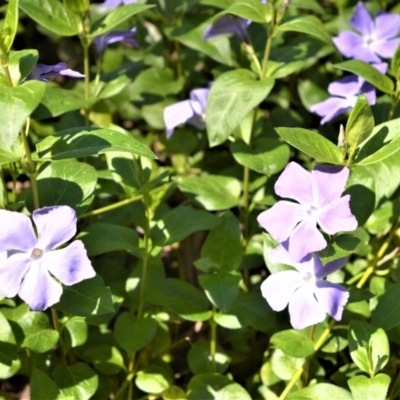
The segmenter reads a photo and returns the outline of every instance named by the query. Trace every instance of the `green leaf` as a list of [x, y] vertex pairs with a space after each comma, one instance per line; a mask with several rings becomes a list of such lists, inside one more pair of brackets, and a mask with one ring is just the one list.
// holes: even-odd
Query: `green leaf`
[[211, 88], [207, 103], [206, 114], [206, 123], [209, 142], [211, 147], [224, 143], [229, 136], [239, 125], [249, 112], [259, 105], [268, 95], [274, 86], [275, 81], [271, 78], [267, 78], [263, 80], [257, 80], [255, 76], [251, 71], [243, 69], [238, 69], [223, 73], [217, 78]]
[[371, 155], [361, 160], [357, 165], [368, 165], [377, 163], [399, 152], [400, 148], [400, 135], [396, 137], [393, 140], [386, 144], [374, 153]]
[[9, 366], [11, 366], [13, 362], [17, 357], [18, 352], [16, 344], [16, 340], [14, 336], [13, 332], [9, 323], [2, 313], [0, 313], [0, 363]]
[[117, 347], [108, 345], [95, 345], [84, 350], [84, 352], [80, 354], [84, 360], [93, 364], [97, 370], [106, 375], [113, 375], [117, 374], [121, 370], [125, 369], [123, 356], [120, 352]]
[[157, 323], [155, 319], [147, 317], [137, 317], [130, 313], [127, 312], [120, 315], [116, 321], [114, 333], [117, 342], [127, 352], [132, 354], [141, 349], [151, 342], [155, 336], [157, 329]]
[[195, 177], [186, 177], [178, 178], [177, 181], [179, 189], [196, 202], [202, 205], [206, 210], [211, 211], [228, 209], [238, 205], [241, 188], [240, 182], [234, 178], [224, 176], [212, 175], [205, 175], [207, 176]]
[[396, 284], [391, 286], [387, 289], [383, 295], [378, 298], [378, 303], [376, 307], [372, 313], [372, 323], [376, 326], [378, 326], [386, 330], [393, 328], [400, 325], [400, 304], [399, 300], [400, 292], [400, 284]]
[[88, 10], [89, 6], [89, 0], [63, 0], [64, 2], [65, 7], [71, 11], [77, 13], [83, 13]]
[[25, 124], [27, 119], [40, 102], [44, 91], [44, 83], [37, 81], [28, 81], [19, 86], [10, 88], [1, 87], [0, 94], [0, 109], [2, 110], [0, 114], [0, 148], [10, 153], [12, 146], [16, 141], [21, 130]]
[[222, 347], [217, 344], [215, 354], [214, 361], [210, 352], [211, 346], [211, 342], [201, 339], [193, 344], [188, 353], [187, 358], [190, 370], [196, 375], [204, 373], [209, 373], [214, 371], [221, 374], [225, 372], [229, 365], [230, 360], [226, 353], [223, 351]]
[[17, 321], [23, 332], [24, 338], [21, 347], [28, 349], [36, 353], [44, 353], [51, 350], [56, 344], [58, 342], [59, 336], [58, 332], [51, 327], [48, 316], [41, 312], [30, 312], [23, 315], [24, 316]]
[[88, 279], [72, 286], [65, 286], [63, 289], [63, 293], [59, 303], [58, 303], [53, 307], [63, 312], [77, 316], [86, 316], [106, 314], [115, 312], [112, 300], [110, 289], [104, 285], [102, 278], [98, 274], [94, 278]]
[[238, 273], [227, 273], [218, 271], [218, 272], [201, 275], [199, 277], [199, 281], [210, 301], [215, 306], [222, 311], [228, 311], [237, 299], [239, 292], [239, 283], [241, 279], [241, 275]]
[[397, 81], [400, 81], [400, 44], [399, 44], [393, 57], [391, 61], [391, 71]]
[[209, 303], [205, 295], [198, 289], [194, 286], [186, 282], [173, 278], [167, 278], [154, 283], [147, 292], [148, 294], [146, 299], [149, 303], [163, 306], [168, 308], [185, 319], [191, 321], [199, 321], [208, 320], [211, 315], [211, 311], [209, 311]]
[[80, 31], [81, 22], [79, 15], [67, 10], [59, 0], [19, 0], [19, 5], [21, 9], [37, 23], [47, 29], [61, 36], [72, 36], [77, 35]]
[[43, 160], [59, 160], [71, 158], [85, 157], [91, 155], [102, 154], [116, 151], [125, 152], [150, 158], [156, 158], [153, 152], [144, 145], [132, 137], [131, 135], [109, 129], [85, 128], [72, 128], [55, 134], [44, 139], [37, 144], [37, 149], [39, 157]]
[[239, 17], [256, 22], [261, 23], [268, 23], [271, 18], [271, 5], [267, 4], [267, 5], [262, 4], [259, 0], [237, 0], [230, 6], [222, 12], [216, 15], [215, 18], [222, 15], [227, 14], [232, 14]]
[[166, 246], [180, 241], [193, 233], [198, 231], [214, 229], [220, 222], [218, 218], [212, 214], [201, 210], [196, 210], [192, 208], [183, 206], [180, 206], [168, 212], [151, 230], [151, 236], [153, 240], [153, 244], [159, 246]]
[[9, 0], [5, 17], [0, 35], [0, 51], [7, 56], [12, 46], [17, 31], [18, 23], [18, 0]]
[[[58, 161], [51, 163], [46, 163], [40, 168], [37, 180], [40, 202], [40, 206], [68, 205], [76, 210], [78, 214], [82, 213], [89, 205], [92, 201], [97, 181], [97, 173], [93, 167], [85, 163], [81, 163], [71, 160], [66, 161]], [[27, 196], [26, 202], [28, 209], [33, 210], [33, 202], [32, 193], [30, 189]]]
[[374, 119], [368, 100], [362, 92], [358, 97], [355, 105], [351, 112], [346, 125], [345, 134], [347, 144], [351, 147], [349, 153], [352, 154], [357, 146], [365, 140], [370, 136], [373, 130], [374, 126]]
[[280, 349], [282, 352], [291, 357], [298, 358], [303, 358], [307, 357], [313, 353], [314, 349], [314, 345], [313, 341], [309, 339], [301, 332], [290, 329], [291, 330], [284, 330], [274, 334], [271, 338], [270, 341], [273, 347]]
[[40, 104], [33, 114], [33, 118], [38, 119], [46, 119], [59, 116], [65, 113], [83, 108], [92, 105], [95, 101], [95, 99], [84, 100], [82, 89], [78, 88], [76, 90], [64, 89], [52, 82], [48, 82], [45, 86], [44, 94]]
[[34, 368], [33, 371], [30, 382], [30, 395], [32, 399], [41, 400], [57, 399], [60, 393], [59, 389], [56, 383], [45, 373], [38, 368]]
[[73, 399], [88, 400], [93, 396], [96, 391], [99, 384], [99, 377], [88, 365], [81, 362], [79, 362], [71, 366], [57, 365], [52, 374], [55, 381], [58, 385], [62, 394], [66, 396], [72, 396]]
[[120, 24], [134, 15], [153, 7], [152, 5], [138, 4], [129, 4], [127, 5], [123, 5], [114, 9], [110, 12], [106, 13], [106, 15], [93, 23], [91, 28], [90, 37], [91, 39], [101, 34], [104, 34], [108, 32], [118, 25]]
[[95, 256], [113, 251], [120, 250], [130, 251], [136, 255], [140, 255], [141, 251], [138, 246], [138, 235], [136, 231], [132, 229], [118, 225], [102, 223], [94, 223], [81, 232], [78, 238], [83, 242], [87, 251], [89, 256]]
[[[13, 85], [16, 86], [26, 78], [34, 68], [36, 66], [38, 59], [38, 51], [34, 49], [26, 49], [28, 50], [12, 51], [10, 52], [8, 61], [9, 63], [9, 70], [12, 80]], [[6, 78], [4, 74], [4, 70], [0, 68], [0, 80], [6, 83], [4, 86], [7, 86]]]
[[204, 373], [195, 375], [190, 381], [188, 385], [188, 400], [220, 400], [224, 399], [235, 400], [251, 400], [251, 397], [243, 387], [229, 379], [228, 377], [215, 373]]
[[319, 40], [321, 40], [333, 46], [332, 39], [330, 35], [323, 24], [320, 19], [314, 16], [310, 15], [297, 15], [299, 16], [289, 17], [284, 19], [282, 24], [278, 25], [278, 30], [284, 32], [298, 32], [307, 34], [312, 36]]
[[[170, 387], [174, 380], [172, 371], [168, 365], [164, 364], [154, 364], [142, 370], [137, 372], [137, 374], [135, 382], [137, 387], [141, 390], [146, 393], [157, 394], [162, 392]], [[162, 398], [165, 399], [164, 395]]]
[[67, 329], [70, 336], [71, 343], [71, 347], [75, 347], [80, 346], [86, 343], [88, 336], [88, 325], [83, 317], [76, 317], [74, 316], [67, 321], [64, 326]]
[[390, 78], [383, 74], [371, 65], [362, 61], [358, 60], [349, 60], [344, 62], [332, 65], [333, 67], [349, 72], [353, 73], [356, 75], [360, 76], [380, 90], [388, 94], [393, 94], [394, 88], [393, 82]]
[[289, 144], [313, 158], [317, 160], [333, 164], [340, 165], [344, 164], [343, 156], [337, 146], [321, 135], [315, 132], [301, 128], [286, 128], [282, 127], [280, 128], [275, 128], [276, 132]]
[[379, 374], [375, 376], [370, 378], [363, 376], [355, 376], [348, 380], [348, 384], [353, 395], [353, 400], [371, 400], [386, 399], [391, 379], [388, 375], [384, 374]]
[[259, 137], [256, 137], [251, 147], [241, 140], [237, 140], [230, 144], [230, 149], [235, 160], [240, 164], [262, 174], [270, 176], [279, 172], [286, 166], [289, 160], [290, 150], [287, 145], [278, 140]]
[[219, 217], [221, 223], [209, 233], [201, 251], [201, 257], [210, 259], [217, 268], [221, 271], [232, 271], [237, 270], [241, 263], [243, 258], [243, 254], [242, 237], [239, 222], [232, 212], [228, 211]]
[[12, 145], [10, 149], [8, 149], [0, 148], [0, 165], [2, 165], [21, 160], [22, 154], [21, 155], [22, 145], [21, 140], [17, 137], [17, 141]]
[[350, 356], [356, 365], [365, 372], [369, 373], [372, 376], [381, 370], [387, 363], [389, 359], [389, 344], [387, 336], [384, 330], [373, 326], [364, 322], [353, 320], [350, 323], [348, 335], [349, 341]]
[[290, 393], [287, 399], [290, 400], [325, 400], [329, 399], [346, 400], [354, 400], [350, 392], [344, 389], [339, 387], [332, 384], [324, 383], [318, 383], [318, 384], [305, 388], [295, 392]]

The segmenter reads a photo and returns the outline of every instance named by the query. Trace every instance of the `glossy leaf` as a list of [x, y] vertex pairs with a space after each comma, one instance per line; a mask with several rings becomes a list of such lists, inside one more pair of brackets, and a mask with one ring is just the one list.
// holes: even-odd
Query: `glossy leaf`
[[0, 363], [11, 367], [13, 360], [17, 359], [17, 351], [16, 340], [13, 332], [9, 323], [5, 317], [0, 312]]
[[393, 328], [400, 325], [400, 302], [398, 301], [400, 293], [400, 284], [395, 284], [388, 288], [383, 295], [378, 298], [378, 303], [376, 307], [372, 313], [372, 323], [376, 326], [380, 327], [386, 330]]
[[14, 41], [15, 36], [17, 31], [18, 23], [18, 0], [9, 0], [5, 17], [0, 34], [0, 51], [7, 56], [9, 52]]
[[230, 14], [249, 20], [260, 23], [268, 23], [271, 18], [271, 6], [262, 4], [259, 0], [237, 0], [220, 14]]
[[389, 387], [391, 380], [389, 376], [385, 374], [379, 374], [373, 377], [362, 376], [362, 375], [353, 377], [348, 380], [348, 384], [352, 393], [354, 400], [369, 400], [386, 399]]
[[41, 400], [58, 399], [59, 397], [60, 391], [56, 383], [44, 372], [38, 368], [34, 368], [32, 374], [30, 385], [30, 394], [33, 399]]
[[270, 340], [272, 346], [281, 350], [287, 355], [291, 357], [298, 358], [304, 358], [312, 354], [314, 349], [314, 345], [313, 341], [309, 339], [302, 333], [298, 331], [292, 330], [284, 330], [274, 334]]
[[387, 144], [386, 144], [374, 153], [371, 155], [365, 158], [358, 163], [358, 165], [368, 165], [372, 164], [377, 163], [393, 155], [398, 153], [400, 149], [400, 136], [398, 136], [395, 138]]
[[203, 340], [199, 340], [191, 347], [187, 355], [187, 359], [189, 366], [190, 370], [196, 375], [204, 373], [209, 373], [214, 371], [218, 373], [224, 373], [229, 366], [230, 361], [229, 357], [218, 344], [216, 347], [215, 357], [214, 361], [210, 352], [211, 344], [209, 341]]
[[137, 387], [144, 392], [149, 393], [160, 393], [168, 389], [173, 381], [173, 375], [171, 370], [166, 365], [162, 364], [155, 364], [149, 366], [143, 370], [137, 372], [137, 376], [135, 382]]
[[88, 338], [88, 325], [83, 317], [72, 317], [66, 322], [65, 327], [67, 329], [70, 336], [71, 343], [71, 347], [76, 347], [85, 344]]
[[340, 387], [336, 386], [332, 384], [324, 383], [318, 383], [318, 384], [305, 388], [295, 392], [290, 393], [287, 399], [290, 400], [324, 400], [328, 399], [353, 400], [353, 398], [350, 392]]
[[211, 88], [207, 103], [206, 114], [206, 123], [209, 142], [211, 147], [216, 146], [225, 142], [229, 136], [239, 125], [249, 112], [260, 104], [267, 96], [273, 88], [275, 81], [271, 78], [267, 78], [263, 80], [257, 80], [253, 73], [244, 69], [238, 69], [223, 73], [217, 78]]

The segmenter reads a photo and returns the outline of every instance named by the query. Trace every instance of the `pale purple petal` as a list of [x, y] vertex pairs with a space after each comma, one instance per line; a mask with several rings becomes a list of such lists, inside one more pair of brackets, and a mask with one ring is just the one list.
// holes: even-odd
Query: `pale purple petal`
[[379, 63], [371, 64], [376, 69], [383, 74], [386, 74], [388, 68], [388, 64], [383, 62]]
[[29, 267], [31, 262], [29, 258], [31, 254], [23, 253], [17, 253], [12, 255], [5, 260], [2, 260], [0, 271], [0, 292], [5, 296], [10, 298], [16, 296], [20, 288], [22, 279]]
[[320, 231], [317, 229], [315, 221], [310, 218], [301, 222], [293, 231], [289, 239], [289, 252], [291, 257], [294, 262], [300, 262], [304, 257], [313, 252], [319, 251], [323, 249], [327, 246], [327, 243]]
[[33, 311], [42, 311], [58, 302], [62, 293], [62, 287], [57, 281], [52, 278], [46, 268], [39, 262], [35, 262], [27, 272], [21, 286], [19, 293], [20, 298], [28, 304]]
[[350, 75], [333, 82], [328, 85], [328, 91], [331, 95], [335, 96], [344, 97], [348, 97], [352, 95], [359, 95], [361, 85], [359, 79], [356, 75]]
[[303, 329], [306, 327], [319, 323], [325, 320], [326, 314], [315, 298], [313, 291], [313, 286], [310, 284], [306, 284], [296, 290], [290, 300], [289, 305], [290, 322], [293, 327], [298, 330]]
[[316, 166], [311, 173], [315, 183], [317, 203], [318, 207], [323, 207], [337, 200], [341, 195], [345, 189], [346, 183], [349, 176], [349, 171], [347, 167], [327, 166]]
[[366, 8], [362, 2], [358, 2], [355, 10], [350, 20], [351, 25], [365, 36], [368, 36], [372, 34], [374, 28], [374, 24], [371, 16]]
[[319, 304], [323, 310], [335, 319], [335, 320], [339, 321], [341, 320], [344, 306], [347, 304], [349, 297], [349, 292], [341, 285], [321, 280], [316, 283], [317, 287], [314, 292]]
[[400, 38], [396, 38], [396, 39], [387, 40], [375, 41], [375, 42], [371, 44], [371, 50], [377, 53], [380, 57], [388, 59], [391, 59], [394, 55], [398, 46], [400, 43]]
[[192, 109], [191, 105], [190, 100], [186, 100], [167, 106], [164, 110], [164, 121], [166, 128], [167, 138], [170, 138], [174, 130], [177, 126], [186, 122], [194, 115], [193, 107]]
[[304, 285], [304, 281], [300, 273], [296, 271], [282, 271], [271, 275], [261, 284], [261, 291], [263, 296], [274, 311], [281, 311], [286, 308], [293, 294], [300, 286]]
[[191, 104], [193, 109], [196, 114], [200, 115], [204, 115], [209, 94], [210, 90], [211, 89], [205, 88], [201, 88], [193, 90], [190, 93]]
[[[360, 93], [364, 93], [370, 105], [374, 105], [376, 101], [376, 92], [374, 86], [372, 86], [368, 81], [367, 83], [365, 80], [360, 89]], [[360, 80], [362, 80], [361, 77]]]
[[288, 250], [289, 246], [289, 240], [283, 242], [274, 249], [273, 249], [269, 255], [271, 262], [288, 265], [295, 267], [304, 277], [307, 273], [314, 274], [315, 262], [311, 254], [308, 255], [301, 259], [301, 262], [297, 262], [293, 260]]
[[0, 210], [0, 252], [4, 251], [13, 250], [29, 251], [35, 247], [36, 242], [36, 238], [31, 221], [28, 217], [18, 212], [4, 210]]
[[85, 247], [81, 241], [77, 240], [65, 248], [46, 253], [40, 263], [53, 275], [65, 285], [72, 285], [86, 279], [93, 278], [96, 274], [87, 255]]
[[351, 109], [352, 105], [348, 99], [340, 98], [336, 97], [332, 97], [325, 100], [310, 107], [310, 111], [315, 113], [322, 117], [320, 124], [322, 125], [330, 121], [339, 115]]
[[75, 210], [68, 206], [53, 206], [51, 207], [44, 207], [33, 212], [33, 220], [36, 226], [38, 234], [38, 242], [37, 246], [44, 251], [48, 251], [57, 247], [71, 239], [76, 233], [76, 224], [77, 222]]
[[286, 201], [280, 201], [276, 203], [269, 209], [261, 213], [257, 218], [258, 223], [268, 232], [269, 232], [276, 241], [281, 242], [288, 238], [298, 223], [308, 217], [308, 215], [302, 205]]
[[59, 73], [59, 75], [66, 76], [74, 78], [84, 78], [85, 76], [85, 75], [80, 73], [76, 71], [70, 70], [72, 69], [66, 68], [68, 69], [62, 70]]
[[[348, 261], [348, 257], [345, 257], [337, 259], [328, 263], [324, 266], [322, 264], [318, 257], [314, 255], [315, 260], [314, 269], [314, 274], [316, 278], [321, 279], [331, 274], [344, 267]], [[315, 261], [319, 260], [319, 262]]]
[[107, 45], [120, 42], [125, 42], [130, 44], [135, 47], [139, 47], [137, 43], [133, 38], [136, 32], [136, 27], [134, 27], [130, 30], [126, 31], [116, 31], [110, 32], [106, 34], [96, 36], [93, 40], [96, 50], [99, 55], [102, 55], [106, 49]]
[[31, 80], [32, 79], [47, 82], [49, 78], [54, 77], [61, 75], [67, 76], [75, 78], [79, 78], [84, 77], [84, 75], [72, 70], [68, 69], [66, 63], [60, 61], [60, 63], [53, 65], [37, 64], [30, 74], [28, 75], [27, 80]]
[[294, 162], [290, 162], [286, 167], [276, 182], [274, 187], [277, 194], [282, 197], [293, 199], [306, 206], [311, 206], [314, 202], [313, 185], [311, 173], [303, 168], [298, 164]]
[[345, 195], [336, 201], [327, 206], [320, 210], [317, 217], [317, 221], [323, 230], [329, 234], [335, 234], [341, 231], [352, 231], [356, 229], [358, 224], [356, 218], [351, 212], [349, 204], [350, 200], [350, 195]]
[[224, 15], [216, 20], [212, 25], [205, 30], [203, 36], [203, 40], [207, 40], [218, 36], [224, 34], [232, 34], [236, 35], [239, 39], [244, 41], [248, 40], [247, 28], [251, 21], [246, 20], [242, 18], [231, 19], [228, 15]]
[[205, 123], [202, 117], [201, 117], [197, 115], [193, 115], [190, 119], [187, 120], [187, 123], [195, 127], [200, 130], [206, 129], [205, 128]]
[[363, 44], [363, 40], [362, 37], [355, 33], [350, 31], [342, 31], [337, 37], [333, 37], [333, 41], [341, 54], [342, 54], [348, 58], [352, 58], [356, 49], [360, 48]]
[[118, 7], [121, 3], [124, 3], [126, 5], [130, 4], [137, 3], [138, 0], [106, 0], [101, 6], [101, 8], [114, 8]]
[[378, 12], [378, 13], [375, 19], [375, 27], [374, 34], [375, 38], [380, 39], [388, 39], [396, 37], [400, 31], [400, 14], [382, 12]]

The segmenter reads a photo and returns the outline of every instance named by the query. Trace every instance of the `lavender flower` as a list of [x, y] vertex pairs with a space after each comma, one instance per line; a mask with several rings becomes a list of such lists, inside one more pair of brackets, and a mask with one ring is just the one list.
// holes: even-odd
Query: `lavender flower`
[[257, 219], [260, 225], [269, 232], [274, 239], [281, 243], [286, 241], [289, 253], [294, 262], [298, 262], [311, 253], [323, 249], [328, 245], [325, 239], [317, 227], [317, 223], [327, 234], [335, 234], [341, 231], [351, 231], [357, 228], [357, 222], [350, 209], [349, 205], [350, 195], [342, 196], [350, 171], [345, 167], [316, 166], [312, 172], [307, 171], [295, 162], [290, 162], [275, 183], [275, 192], [280, 196], [298, 201], [300, 204], [283, 200], [276, 203], [268, 210], [261, 213]]
[[86, 76], [68, 68], [65, 62], [60, 62], [60, 63], [53, 65], [37, 64], [29, 75], [28, 74], [27, 80], [32, 80], [30, 79], [37, 80], [47, 82], [50, 78], [61, 75], [70, 77], [75, 78], [82, 78]]
[[54, 250], [69, 240], [76, 234], [76, 212], [68, 206], [41, 207], [33, 212], [33, 220], [36, 226], [37, 236], [30, 220], [27, 216], [16, 212], [0, 210], [0, 252], [7, 252], [8, 258], [0, 264], [0, 292], [7, 297], [13, 297], [17, 294], [29, 305], [32, 310], [43, 310], [58, 302], [62, 293], [62, 287], [57, 280], [68, 286], [75, 284], [83, 280], [94, 277], [95, 273], [87, 256], [83, 243], [78, 240], [63, 249]]
[[205, 129], [204, 118], [206, 105], [210, 89], [206, 88], [201, 88], [190, 91], [190, 99], [176, 103], [166, 107], [164, 110], [164, 120], [166, 127], [166, 133], [168, 140], [172, 135], [174, 130], [179, 124], [187, 123], [192, 125], [199, 129]]
[[289, 304], [290, 321], [294, 329], [302, 329], [308, 326], [323, 322], [327, 313], [338, 321], [342, 318], [343, 309], [347, 302], [349, 297], [349, 292], [342, 286], [322, 279], [346, 265], [347, 258], [343, 258], [335, 260], [323, 266], [321, 260], [315, 255], [309, 255], [300, 262], [293, 262], [287, 250], [282, 245], [278, 250], [271, 261], [285, 264], [293, 266], [296, 270], [286, 270], [271, 275], [262, 283], [261, 287], [262, 295], [274, 311], [282, 311]]
[[129, 5], [127, 4], [137, 3], [138, 0], [105, 0], [103, 4], [102, 3], [101, 8], [115, 8], [119, 6], [120, 4]]
[[362, 2], [358, 2], [354, 13], [350, 20], [351, 26], [361, 33], [359, 34], [349, 31], [343, 31], [338, 36], [333, 39], [340, 53], [349, 58], [355, 58], [370, 63], [379, 63], [382, 58], [392, 58], [400, 42], [400, 38], [394, 38], [400, 33], [400, 15], [379, 11], [374, 21]]
[[128, 43], [135, 47], [139, 47], [137, 43], [133, 38], [136, 32], [136, 27], [134, 27], [128, 31], [116, 31], [101, 35], [98, 36], [93, 39], [93, 42], [95, 46], [97, 54], [100, 56], [103, 54], [109, 44], [117, 43], [118, 42], [123, 42]]

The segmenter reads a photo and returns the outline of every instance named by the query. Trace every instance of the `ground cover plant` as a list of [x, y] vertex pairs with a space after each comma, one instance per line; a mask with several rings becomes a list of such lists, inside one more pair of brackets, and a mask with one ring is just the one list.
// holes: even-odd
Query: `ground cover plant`
[[0, 5], [0, 305], [0, 397], [6, 399], [59, 400], [63, 399], [266, 400], [379, 400], [400, 398], [400, 202], [400, 6], [396, 1], [238, 0], [11, 0]]

